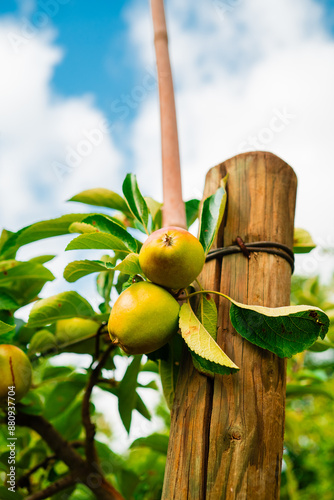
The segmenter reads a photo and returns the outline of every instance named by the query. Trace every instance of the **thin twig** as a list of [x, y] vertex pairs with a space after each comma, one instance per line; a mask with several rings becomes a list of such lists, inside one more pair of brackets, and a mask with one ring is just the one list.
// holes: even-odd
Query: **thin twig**
[[162, 163], [163, 177], [163, 226], [175, 226], [186, 228], [186, 223], [185, 206], [182, 199], [182, 191], [180, 161], [176, 114], [172, 74], [168, 49], [168, 40], [163, 0], [151, 0], [151, 6], [154, 31], [154, 39], [158, 77], [159, 87], [161, 130]]
[[90, 375], [88, 383], [84, 395], [82, 405], [82, 421], [85, 429], [86, 435], [85, 446], [86, 458], [89, 463], [98, 463], [98, 459], [94, 441], [95, 435], [95, 426], [92, 422], [90, 416], [90, 410], [89, 405], [92, 392], [94, 386], [98, 383], [100, 374], [102, 368], [106, 362], [111, 352], [116, 347], [111, 343], [103, 354], [100, 360], [96, 366], [92, 371]]
[[[35, 472], [41, 468], [42, 468], [46, 469], [49, 464], [53, 461], [57, 460], [57, 456], [58, 455], [55, 454], [48, 456], [43, 460], [29, 470], [17, 480], [17, 486], [23, 488], [23, 487], [27, 487], [30, 483], [30, 476], [34, 474]], [[83, 445], [85, 444], [81, 441], [74, 441], [70, 443], [73, 448], [77, 448], [85, 446]]]
[[49, 498], [55, 494], [77, 483], [79, 481], [72, 472], [70, 474], [56, 481], [43, 490], [39, 491], [28, 496], [25, 500], [41, 500]]

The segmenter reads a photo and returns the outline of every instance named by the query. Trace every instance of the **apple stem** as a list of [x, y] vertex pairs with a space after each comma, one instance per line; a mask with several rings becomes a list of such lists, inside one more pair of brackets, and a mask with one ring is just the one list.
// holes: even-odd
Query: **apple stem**
[[163, 0], [151, 0], [151, 6], [154, 34], [154, 38], [159, 88], [161, 131], [162, 164], [163, 182], [163, 228], [172, 225], [187, 229], [185, 207], [182, 197], [182, 186], [177, 125], [173, 82], [168, 49], [168, 39]]
[[196, 295], [201, 294], [215, 294], [223, 297], [227, 299], [229, 299], [229, 297], [222, 293], [217, 291], [211, 290], [205, 290], [201, 289], [201, 290], [194, 292], [185, 296], [185, 297], [183, 298], [188, 299]]
[[171, 246], [172, 244], [172, 236], [167, 234], [168, 233], [165, 233], [162, 240], [166, 247], [167, 246]]

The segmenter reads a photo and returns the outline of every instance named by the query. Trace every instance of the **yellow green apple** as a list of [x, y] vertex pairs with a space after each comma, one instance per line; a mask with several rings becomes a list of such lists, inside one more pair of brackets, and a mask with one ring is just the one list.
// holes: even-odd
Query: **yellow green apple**
[[205, 254], [202, 246], [198, 239], [187, 231], [181, 228], [171, 226], [166, 228], [159, 229], [151, 234], [144, 243], [139, 254], [139, 260], [141, 268], [149, 280], [164, 287], [177, 290], [186, 287], [192, 283], [200, 273], [203, 267], [205, 260]]
[[17, 402], [24, 397], [29, 390], [31, 385], [32, 373], [32, 368], [28, 357], [21, 349], [13, 345], [1, 344], [0, 347], [0, 405], [6, 405], [8, 400], [8, 394], [9, 388], [13, 388], [12, 391], [16, 393], [14, 397], [11, 391], [12, 402]]
[[119, 345], [127, 354], [147, 354], [161, 347], [168, 342], [178, 329], [179, 304], [169, 292], [162, 288], [152, 283], [142, 281], [134, 284], [121, 293], [114, 305], [109, 318], [108, 327], [109, 333], [112, 341]]

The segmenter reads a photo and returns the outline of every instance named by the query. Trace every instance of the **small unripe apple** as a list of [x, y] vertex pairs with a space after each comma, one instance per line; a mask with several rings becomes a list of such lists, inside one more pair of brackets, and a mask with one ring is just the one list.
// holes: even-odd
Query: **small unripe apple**
[[146, 354], [156, 350], [166, 344], [177, 331], [178, 327], [179, 304], [168, 291], [152, 283], [142, 281], [134, 284], [121, 293], [113, 307], [109, 319], [108, 328], [111, 339], [116, 343], [128, 354]]
[[139, 254], [139, 261], [142, 269], [148, 279], [155, 283], [165, 287], [177, 290], [178, 289], [185, 288], [193, 282], [200, 273], [203, 267], [205, 260], [205, 254], [202, 245], [192, 234], [185, 230], [180, 228], [171, 226], [166, 228], [159, 229], [151, 234], [144, 243]]
[[13, 402], [17, 402], [25, 396], [29, 390], [31, 385], [32, 369], [29, 359], [23, 351], [14, 345], [1, 344], [0, 347], [0, 406], [7, 404], [8, 400], [8, 388], [14, 386], [15, 397], [11, 393], [10, 396], [14, 398]]

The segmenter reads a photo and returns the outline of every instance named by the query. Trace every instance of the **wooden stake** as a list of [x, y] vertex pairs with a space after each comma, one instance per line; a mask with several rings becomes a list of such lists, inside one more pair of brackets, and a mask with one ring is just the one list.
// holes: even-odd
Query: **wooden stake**
[[173, 82], [168, 50], [168, 41], [163, 0], [151, 0], [151, 5], [154, 33], [154, 40], [156, 55], [159, 89], [161, 128], [162, 164], [163, 174], [163, 227], [172, 225], [184, 228], [186, 228], [186, 221], [185, 210], [182, 195], [179, 149], [177, 127]]
[[[219, 315], [218, 342], [226, 353], [241, 368], [239, 373], [228, 376], [216, 376], [213, 381], [201, 375], [193, 367], [187, 351], [181, 365], [172, 414], [171, 430], [162, 500], [177, 500], [279, 500], [281, 464], [283, 449], [286, 361], [248, 342], [235, 332], [229, 320], [229, 302], [219, 298]], [[292, 248], [296, 189], [296, 177], [292, 169], [283, 161], [270, 153], [254, 152], [239, 155], [211, 169], [207, 174], [204, 197], [210, 195], [219, 187], [221, 179], [228, 173], [228, 196], [226, 225], [222, 227], [216, 243], [219, 247], [231, 245], [239, 235], [245, 242], [273, 241], [285, 244]], [[290, 304], [290, 288], [291, 268], [285, 260], [276, 256], [263, 253], [251, 253], [250, 260], [240, 254], [224, 257], [222, 261], [211, 261], [206, 265], [201, 277], [204, 287], [219, 290], [240, 302], [275, 307]]]

